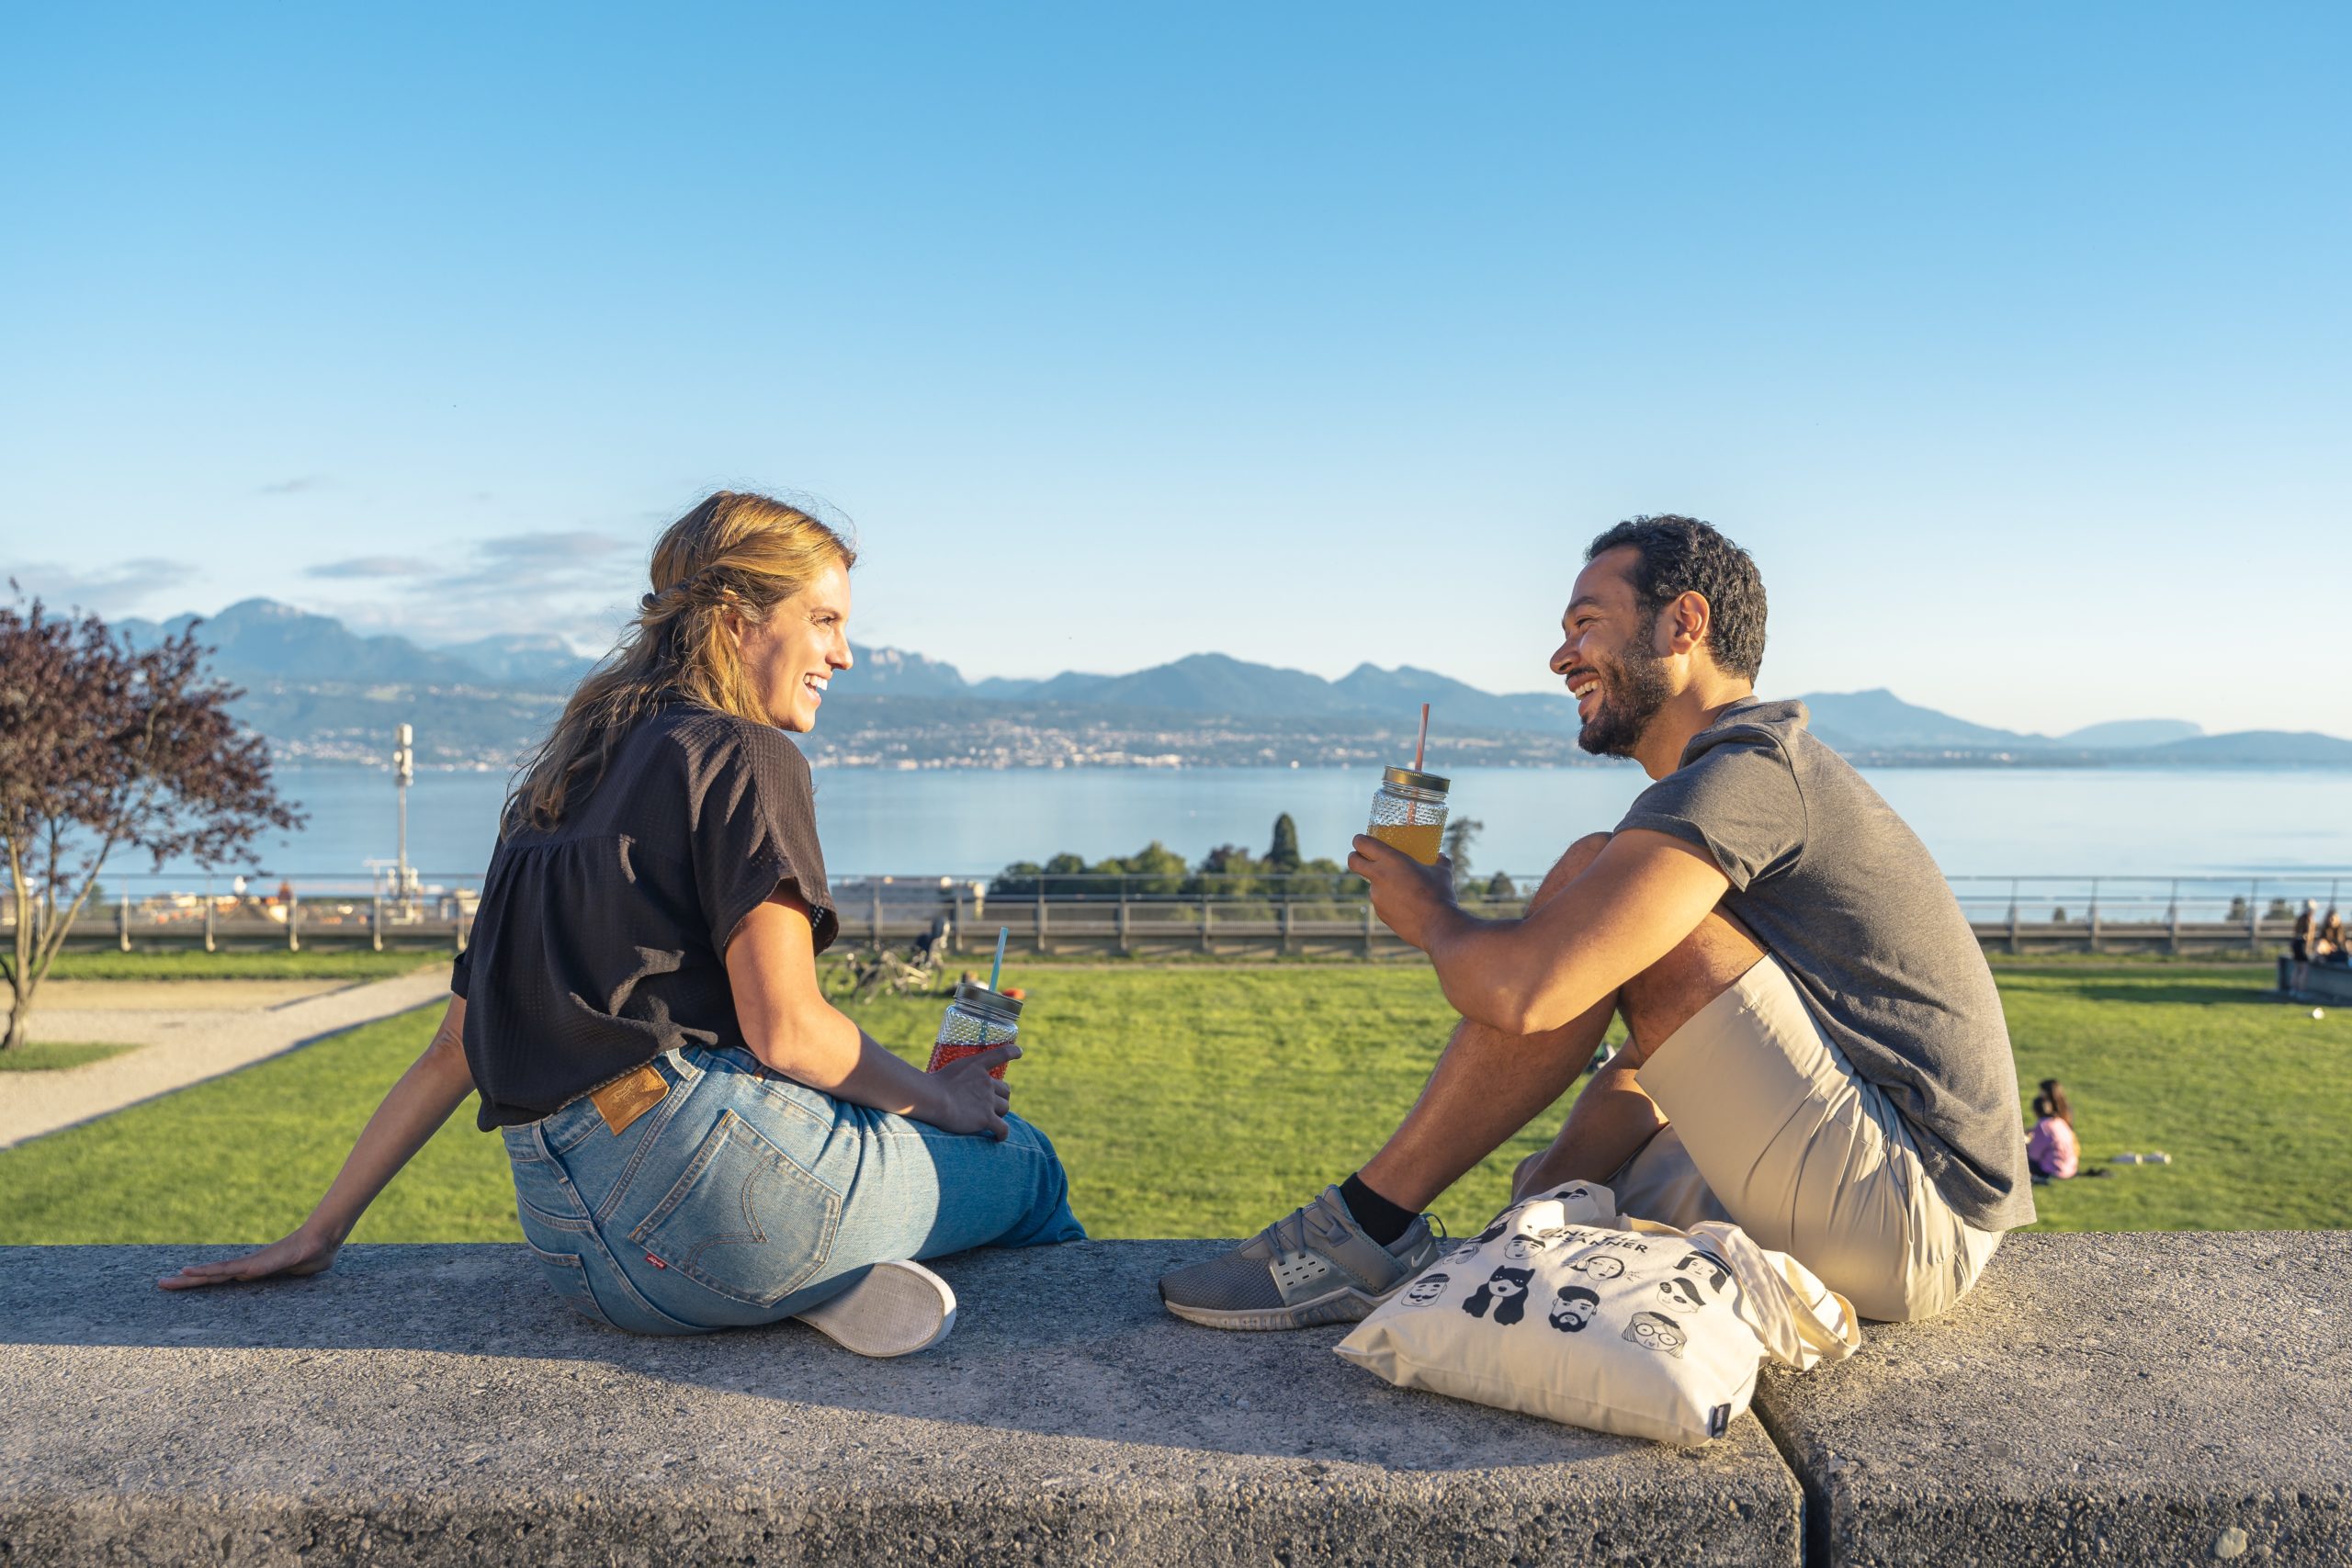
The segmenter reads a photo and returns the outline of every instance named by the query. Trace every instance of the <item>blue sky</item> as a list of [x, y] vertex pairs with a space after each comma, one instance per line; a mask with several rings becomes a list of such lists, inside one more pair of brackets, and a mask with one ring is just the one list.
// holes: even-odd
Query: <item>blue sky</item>
[[0, 41], [0, 564], [34, 591], [119, 614], [209, 610], [257, 592], [435, 642], [524, 628], [605, 642], [659, 525], [719, 483], [811, 492], [855, 521], [865, 546], [854, 633], [992, 674], [1128, 669], [1204, 649], [1339, 675], [1361, 660], [1426, 665], [1494, 689], [1536, 689], [1583, 540], [1621, 515], [1673, 509], [1709, 517], [1757, 554], [1773, 598], [1768, 690], [1876, 686], [1983, 721], [2048, 729], [2130, 716], [2352, 733], [2344, 591], [2352, 475], [2348, 12], [2342, 6], [1183, 6], [12, 8]]

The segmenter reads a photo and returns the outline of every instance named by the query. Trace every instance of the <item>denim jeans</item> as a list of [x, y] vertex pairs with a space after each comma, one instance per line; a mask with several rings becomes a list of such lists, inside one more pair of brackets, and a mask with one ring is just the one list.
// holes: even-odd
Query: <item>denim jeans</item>
[[1084, 1238], [1069, 1205], [1067, 1175], [1046, 1136], [1015, 1116], [1007, 1140], [959, 1134], [832, 1098], [777, 1075], [743, 1050], [692, 1047], [662, 1055], [652, 1065], [671, 1084], [662, 1100], [616, 1134], [585, 1096], [536, 1122], [503, 1129], [525, 1237], [557, 1294], [581, 1313], [632, 1333], [683, 1334], [772, 1323], [807, 1310], [853, 1284], [876, 1262], [935, 1257], [985, 1245], [1024, 1247]]

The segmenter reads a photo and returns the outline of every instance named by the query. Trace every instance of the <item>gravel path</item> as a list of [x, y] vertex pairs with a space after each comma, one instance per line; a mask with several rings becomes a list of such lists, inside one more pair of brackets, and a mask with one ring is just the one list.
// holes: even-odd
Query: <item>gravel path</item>
[[130, 1043], [141, 1047], [88, 1066], [52, 1073], [17, 1073], [0, 1077], [0, 1149], [85, 1122], [312, 1043], [326, 1035], [442, 1000], [449, 994], [447, 966], [434, 965], [416, 974], [345, 987], [267, 1006], [178, 1010], [152, 1008], [37, 1009], [29, 1023], [33, 1040]]

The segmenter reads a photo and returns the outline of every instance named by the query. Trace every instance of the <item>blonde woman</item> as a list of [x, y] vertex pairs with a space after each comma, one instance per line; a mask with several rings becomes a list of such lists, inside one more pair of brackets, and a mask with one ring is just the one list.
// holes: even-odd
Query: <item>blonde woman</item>
[[914, 1261], [983, 1245], [1023, 1246], [1080, 1238], [1061, 1166], [1046, 1137], [1008, 1111], [1009, 1088], [988, 1069], [1020, 1053], [1008, 1045], [925, 1075], [883, 1049], [821, 997], [814, 961], [837, 931], [816, 833], [809, 769], [786, 733], [812, 728], [832, 674], [849, 669], [850, 544], [804, 512], [762, 496], [719, 492], [674, 523], [657, 542], [637, 623], [614, 656], [585, 680], [509, 797], [469, 947], [457, 963], [448, 1010], [431, 1044], [390, 1091], [313, 1214], [288, 1238], [236, 1260], [191, 1266], [158, 1282], [168, 1290], [322, 1271], [371, 1201], [470, 1091], [481, 1091], [480, 1126], [503, 1132], [526, 1241], [558, 1296], [586, 1315], [635, 1333], [683, 1334], [800, 1317], [862, 1355], [899, 1355], [935, 1345], [952, 1326], [956, 1301], [945, 1283]]

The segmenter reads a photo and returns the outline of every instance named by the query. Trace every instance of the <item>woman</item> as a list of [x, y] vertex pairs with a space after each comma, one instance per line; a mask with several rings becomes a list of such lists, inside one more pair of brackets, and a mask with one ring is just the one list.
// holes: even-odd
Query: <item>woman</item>
[[2028, 1140], [2028, 1156], [2032, 1178], [2037, 1182], [2074, 1179], [2079, 1168], [2079, 1150], [2072, 1122], [2071, 1108], [2063, 1087], [2054, 1079], [2041, 1080], [2031, 1108], [2037, 1120]]
[[457, 962], [448, 1010], [431, 1044], [389, 1094], [312, 1215], [288, 1238], [234, 1261], [195, 1265], [158, 1281], [169, 1290], [324, 1270], [371, 1201], [470, 1091], [481, 1090], [480, 1126], [503, 1131], [526, 1241], [558, 1295], [587, 1315], [636, 1333], [682, 1334], [799, 1317], [863, 1355], [900, 1355], [938, 1343], [954, 1322], [953, 1292], [915, 1260], [983, 1245], [1023, 1246], [1081, 1238], [1048, 1140], [1008, 1111], [1009, 1089], [988, 1070], [1020, 1053], [1008, 1044], [925, 1075], [878, 1045], [821, 997], [814, 960], [835, 936], [806, 761], [783, 732], [810, 729], [832, 673], [849, 669], [850, 544], [805, 513], [762, 496], [719, 492], [672, 525], [657, 544], [636, 624], [615, 655], [583, 682], [508, 800], [469, 948]]

